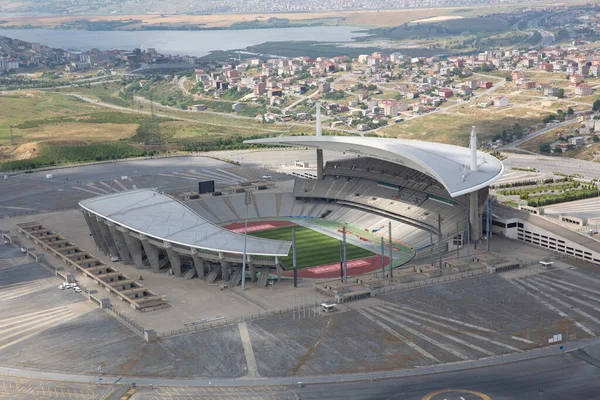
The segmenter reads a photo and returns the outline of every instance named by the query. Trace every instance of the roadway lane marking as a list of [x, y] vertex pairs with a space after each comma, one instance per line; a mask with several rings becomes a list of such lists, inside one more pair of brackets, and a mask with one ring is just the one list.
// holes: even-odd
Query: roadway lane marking
[[[19, 343], [26, 340], [39, 334], [44, 330], [48, 328], [68, 322], [76, 318], [78, 316], [71, 314], [68, 315], [64, 315], [61, 317], [53, 319], [49, 321], [18, 332], [15, 334], [3, 337], [1, 341], [6, 341], [6, 339], [12, 338], [16, 336], [20, 336], [16, 339], [8, 342], [0, 346], [0, 351], [6, 348]], [[22, 334], [32, 330], [34, 330], [34, 332], [30, 334], [22, 336]]]
[[216, 169], [216, 170], [228, 175], [232, 176], [237, 179], [241, 181], [246, 181], [247, 179], [240, 176], [224, 170], [222, 169]]
[[571, 287], [584, 291], [595, 294], [600, 295], [600, 291], [593, 290], [582, 286], [570, 283], [557, 280], [553, 278], [547, 277], [542, 277], [540, 278], [546, 281], [554, 282], [555, 285], [563, 286], [567, 286]]
[[258, 370], [254, 352], [253, 349], [251, 340], [246, 322], [240, 322], [238, 326], [240, 337], [243, 345], [246, 362], [248, 370], [247, 375], [251, 377], [256, 377], [260, 376]]
[[396, 331], [392, 328], [385, 324], [377, 320], [372, 316], [368, 314], [365, 310], [358, 310], [359, 313], [377, 325], [385, 330], [393, 336], [398, 338], [412, 348], [430, 360], [436, 363], [441, 363], [438, 359], [425, 350]]
[[418, 337], [454, 355], [462, 360], [466, 360], [469, 358], [457, 350], [453, 348], [449, 347], [438, 341], [425, 335], [420, 332], [384, 315], [377, 311], [370, 309], [369, 311], [373, 314], [393, 324], [398, 326], [403, 329]]
[[73, 189], [75, 189], [92, 194], [97, 195], [95, 196], [101, 195], [106, 193], [101, 193], [90, 190], [77, 186], [72, 186]]
[[0, 327], [5, 326], [1, 324], [8, 322], [6, 321], [18, 320], [22, 320], [25, 318], [29, 318], [30, 316], [34, 316], [56, 310], [63, 309], [67, 309], [67, 307], [65, 306], [59, 306], [61, 307], [56, 307], [54, 308], [37, 311], [26, 314], [21, 314], [2, 319], [0, 319]]
[[455, 342], [489, 356], [493, 356], [497, 354], [487, 350], [458, 338], [451, 335], [445, 333], [437, 329], [423, 324], [417, 321], [415, 321], [409, 318], [398, 315], [396, 310], [391, 310], [381, 307], [377, 307], [377, 309], [388, 314], [396, 318], [425, 329], [436, 334], [441, 336], [447, 339]]
[[[519, 282], [527, 286], [532, 289], [536, 290], [538, 292], [542, 295], [568, 308], [569, 308], [599, 325], [600, 325], [600, 320], [597, 318], [578, 308], [569, 303], [552, 296], [548, 294], [543, 291], [544, 288], [542, 284], [532, 282], [531, 280], [523, 280]], [[546, 290], [550, 291], [568, 298], [576, 302], [581, 302], [581, 300], [576, 300], [568, 296], [562, 294], [554, 288], [545, 287]], [[542, 285], [542, 289], [538, 288]]]
[[117, 190], [112, 186], [108, 184], [107, 183], [102, 181], [98, 183], [104, 186], [108, 189], [109, 193], [113, 191], [116, 192], [118, 192], [118, 190]]
[[108, 194], [109, 192], [108, 190], [101, 188], [97, 186], [96, 187], [94, 182], [91, 182], [87, 184], [87, 186], [101, 192], [105, 194]]
[[510, 280], [506, 280], [511, 284], [540, 302], [542, 304], [562, 317], [573, 320], [575, 325], [585, 332], [591, 336], [595, 336], [593, 332], [588, 328], [579, 322], [575, 320], [562, 311], [543, 299], [539, 296], [527, 290], [523, 287], [521, 282], [517, 283], [517, 282]]
[[118, 180], [116, 179], [112, 181], [117, 185], [124, 191], [128, 191], [129, 189]]
[[398, 306], [385, 304], [384, 307], [392, 308], [397, 311], [402, 313], [407, 314], [413, 318], [421, 319], [428, 322], [451, 330], [471, 337], [485, 342], [494, 344], [498, 346], [503, 347], [516, 352], [520, 352], [521, 350], [512, 346], [499, 342], [493, 340], [470, 332], [461, 330], [450, 325], [442, 323], [417, 315], [410, 313]]
[[0, 334], [4, 334], [8, 332], [12, 331], [16, 329], [21, 329], [32, 324], [38, 323], [49, 318], [53, 318], [71, 312], [67, 309], [62, 310], [57, 310], [50, 313], [38, 316], [28, 318], [22, 321], [17, 321], [10, 323], [1, 325], [0, 327], [5, 327], [12, 326], [12, 327], [0, 330]]
[[456, 324], [475, 329], [485, 332], [490, 333], [494, 333], [494, 331], [490, 329], [467, 323], [454, 319], [437, 315], [435, 314], [420, 310], [407, 306], [403, 305], [402, 308], [418, 313], [426, 315], [440, 319], [446, 321], [456, 323]]
[[[565, 297], [574, 302], [581, 304], [590, 308], [597, 312], [600, 312], [600, 309], [594, 305], [590, 303], [565, 294], [556, 289], [552, 288], [545, 284], [532, 279], [525, 281], [536, 287], [540, 286], [544, 289], [561, 296]], [[586, 314], [588, 318], [600, 325], [600, 320], [574, 307], [571, 307], [575, 310], [579, 310], [578, 312], [583, 315]], [[559, 303], [561, 300], [556, 299]], [[542, 291], [538, 289], [540, 292]]]

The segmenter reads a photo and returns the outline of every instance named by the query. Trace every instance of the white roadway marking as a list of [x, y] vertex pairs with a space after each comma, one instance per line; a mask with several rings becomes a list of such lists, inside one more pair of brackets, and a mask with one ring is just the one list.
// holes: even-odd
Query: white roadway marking
[[405, 325], [395, 320], [384, 315], [376, 310], [370, 309], [369, 311], [373, 314], [390, 323], [396, 325], [405, 330], [416, 336], [450, 353], [463, 360], [467, 360], [469, 358], [467, 356], [458, 351], [443, 344], [436, 340], [425, 335], [420, 332]]
[[120, 181], [116, 179], [112, 181], [117, 185], [124, 191], [128, 191], [129, 189], [120, 182]]
[[222, 169], [216, 169], [216, 170], [228, 175], [232, 176], [237, 179], [241, 181], [245, 181], [248, 179], [239, 176], [230, 172], [226, 171]]
[[452, 326], [442, 323], [417, 315], [410, 313], [399, 306], [394, 305], [390, 305], [389, 308], [395, 309], [399, 312], [407, 314], [413, 318], [421, 319], [428, 322], [451, 330], [474, 338], [482, 341], [494, 344], [498, 346], [506, 348], [512, 351], [520, 352], [519, 349], [509, 345], [499, 342], [493, 340], [470, 332], [461, 330]]
[[243, 345], [246, 362], [248, 370], [248, 376], [254, 377], [258, 377], [259, 375], [255, 357], [250, 336], [248, 330], [246, 322], [240, 322], [238, 326], [240, 337]]
[[404, 321], [422, 328], [446, 338], [447, 339], [463, 345], [477, 351], [490, 356], [496, 355], [496, 353], [489, 351], [471, 343], [465, 341], [456, 337], [445, 333], [437, 329], [423, 324], [417, 321], [402, 316], [397, 314], [392, 314], [395, 312], [397, 313], [398, 311], [385, 308], [381, 306], [377, 309]]
[[72, 186], [73, 189], [75, 189], [89, 193], [96, 195], [96, 196], [104, 194], [90, 190], [77, 186]]
[[88, 183], [87, 186], [102, 192], [108, 195], [109, 191], [104, 189], [97, 186], [92, 182], [90, 183]]
[[584, 325], [570, 317], [564, 312], [554, 306], [547, 301], [543, 299], [539, 296], [535, 294], [530, 291], [526, 290], [526, 288], [522, 287], [520, 282], [518, 283], [512, 280], [506, 280], [511, 284], [519, 289], [537, 300], [548, 308], [556, 313], [561, 317], [573, 320], [575, 325], [588, 334], [593, 337], [594, 335], [593, 331], [592, 331]]
[[451, 322], [467, 327], [476, 329], [485, 332], [489, 333], [493, 333], [494, 331], [490, 329], [467, 323], [454, 319], [437, 315], [435, 314], [420, 310], [407, 306], [403, 305], [402, 308], [407, 309], [411, 311], [430, 316], [443, 320]]
[[415, 350], [430, 360], [436, 363], [440, 363], [440, 361], [428, 352], [393, 329], [387, 325], [377, 320], [372, 316], [368, 314], [365, 310], [358, 310], [358, 312], [366, 318], [373, 322], [377, 325], [385, 330], [392, 335], [398, 338]]

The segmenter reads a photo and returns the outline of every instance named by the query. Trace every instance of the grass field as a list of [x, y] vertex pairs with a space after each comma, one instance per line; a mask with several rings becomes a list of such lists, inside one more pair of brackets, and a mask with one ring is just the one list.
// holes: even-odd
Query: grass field
[[[312, 230], [308, 228], [297, 226], [296, 231], [297, 261], [298, 268], [304, 268], [335, 263], [339, 261], [339, 246], [340, 241], [324, 234]], [[270, 239], [292, 241], [292, 227], [284, 227], [249, 233], [253, 236]], [[372, 256], [374, 253], [351, 244], [347, 244], [346, 250], [347, 260], [350, 260]], [[290, 255], [281, 259], [288, 270], [292, 269], [293, 262], [290, 250]]]

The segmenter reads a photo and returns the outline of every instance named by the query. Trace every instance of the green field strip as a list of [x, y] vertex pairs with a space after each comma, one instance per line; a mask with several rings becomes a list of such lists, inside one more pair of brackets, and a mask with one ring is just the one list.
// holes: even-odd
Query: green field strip
[[[296, 227], [297, 262], [298, 268], [304, 268], [335, 263], [339, 261], [339, 240], [304, 227]], [[250, 235], [263, 238], [288, 241], [292, 241], [292, 226], [273, 229], [250, 233]], [[370, 251], [351, 244], [347, 243], [346, 250], [347, 259], [350, 260], [372, 256], [375, 254]], [[292, 268], [292, 256], [290, 251], [290, 256], [280, 258], [288, 270]]]

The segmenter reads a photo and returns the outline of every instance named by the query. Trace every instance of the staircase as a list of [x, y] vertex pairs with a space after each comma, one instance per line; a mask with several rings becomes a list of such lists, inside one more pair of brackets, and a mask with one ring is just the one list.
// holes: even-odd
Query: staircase
[[230, 287], [234, 287], [240, 284], [242, 279], [242, 273], [241, 268], [239, 268], [234, 271], [228, 283], [229, 288]]
[[197, 271], [193, 267], [189, 269], [188, 270], [183, 276], [184, 279], [189, 280], [197, 276]]
[[260, 272], [257, 284], [258, 287], [265, 288], [267, 285], [269, 275], [270, 271], [270, 267], [266, 266], [263, 266]]
[[213, 268], [213, 270], [205, 277], [205, 281], [210, 284], [210, 283], [214, 283], [215, 280], [220, 276], [221, 272], [221, 267], [222, 266], [218, 265]]

